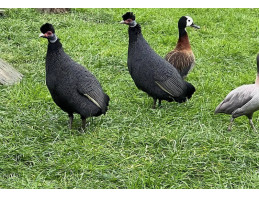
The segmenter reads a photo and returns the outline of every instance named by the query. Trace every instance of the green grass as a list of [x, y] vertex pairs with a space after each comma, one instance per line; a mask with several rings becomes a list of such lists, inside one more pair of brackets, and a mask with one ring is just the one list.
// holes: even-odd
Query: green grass
[[[256, 56], [259, 49], [259, 31], [258, 27], [259, 9], [73, 9], [69, 14], [41, 14], [32, 9], [7, 9], [5, 17], [0, 18], [0, 56], [25, 75], [20, 84], [12, 86], [0, 86], [0, 188], [259, 188], [259, 146], [258, 135], [251, 129], [246, 116], [236, 119], [232, 131], [228, 133], [227, 128], [230, 117], [226, 115], [214, 115], [215, 108], [231, 90], [243, 84], [253, 83], [256, 75]], [[128, 72], [127, 60], [128, 35], [126, 26], [118, 24], [123, 14], [130, 10], [136, 14], [136, 21], [142, 25], [143, 35], [155, 51], [163, 57], [176, 45], [178, 33], [177, 24], [179, 18], [184, 15], [190, 15], [196, 24], [201, 26], [201, 30], [187, 29], [196, 59], [196, 66], [187, 78], [197, 89], [191, 100], [183, 104], [162, 102], [162, 108], [151, 109], [153, 100], [144, 93], [136, 88]], [[68, 116], [54, 104], [45, 83], [45, 58], [47, 47], [47, 40], [38, 38], [40, 26], [47, 22], [53, 24], [66, 52], [76, 61], [82, 64], [96, 76], [111, 99], [108, 113], [104, 116], [88, 119], [89, 124], [84, 134], [79, 131], [81, 123], [80, 117], [76, 115], [72, 130], [68, 129]], [[259, 113], [254, 113], [254, 125], [259, 129]]]

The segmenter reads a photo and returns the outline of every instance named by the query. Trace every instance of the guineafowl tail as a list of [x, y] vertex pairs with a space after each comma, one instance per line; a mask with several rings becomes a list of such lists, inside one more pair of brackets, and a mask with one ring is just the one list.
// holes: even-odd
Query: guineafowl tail
[[192, 95], [195, 91], [195, 87], [190, 83], [186, 82], [187, 87], [186, 91], [182, 96], [178, 97], [174, 97], [174, 101], [179, 102], [177, 103], [181, 103], [186, 102], [187, 98], [189, 99], [193, 96]]
[[186, 96], [189, 100], [191, 98], [196, 89], [195, 88], [191, 83], [186, 82], [187, 88], [186, 92]]
[[173, 99], [175, 100], [175, 101], [179, 103], [187, 102], [186, 101], [186, 97], [178, 97]]
[[102, 113], [105, 114], [106, 114], [106, 112], [108, 109], [110, 99], [108, 95], [106, 93], [105, 96], [105, 106], [102, 110]]

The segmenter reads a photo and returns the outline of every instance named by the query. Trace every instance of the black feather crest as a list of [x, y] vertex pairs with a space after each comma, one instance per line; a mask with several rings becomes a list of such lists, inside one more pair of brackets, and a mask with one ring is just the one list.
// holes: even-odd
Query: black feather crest
[[55, 33], [55, 32], [54, 28], [52, 24], [47, 23], [43, 25], [42, 25], [40, 29], [40, 30], [43, 34], [49, 31], [53, 32], [51, 33]]
[[127, 12], [127, 13], [122, 16], [122, 17], [124, 21], [128, 19], [136, 20], [135, 19], [135, 14], [134, 16], [133, 12]]

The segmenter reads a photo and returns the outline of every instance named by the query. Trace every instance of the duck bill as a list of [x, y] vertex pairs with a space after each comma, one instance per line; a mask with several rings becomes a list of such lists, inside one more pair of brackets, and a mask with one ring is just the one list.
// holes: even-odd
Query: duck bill
[[126, 24], [126, 22], [122, 20], [122, 21], [118, 23], [122, 24]]
[[193, 23], [192, 22], [191, 27], [198, 29], [200, 29], [200, 26], [196, 25]]

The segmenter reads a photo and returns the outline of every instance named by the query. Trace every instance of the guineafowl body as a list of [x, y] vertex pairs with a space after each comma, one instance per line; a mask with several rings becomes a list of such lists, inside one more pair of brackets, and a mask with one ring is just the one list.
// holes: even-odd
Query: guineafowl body
[[92, 116], [98, 116], [102, 114], [105, 114], [108, 108], [109, 100], [109, 96], [103, 92], [102, 88], [100, 84], [93, 74], [91, 73], [84, 67], [72, 60], [64, 51], [61, 43], [59, 39], [55, 36], [55, 31], [52, 25], [47, 23], [41, 27], [42, 34], [41, 36], [49, 39], [47, 54], [46, 57], [46, 83], [52, 97], [54, 101], [63, 111], [67, 112], [70, 118], [70, 128], [73, 120], [73, 113], [77, 113], [81, 115], [82, 122], [82, 127], [85, 128], [85, 119]]
[[153, 108], [155, 108], [156, 102], [158, 98], [160, 105], [162, 100], [181, 102], [185, 102], [187, 98], [191, 98], [192, 94], [196, 91], [193, 85], [183, 80], [176, 68], [172, 67], [171, 64], [161, 57], [152, 49], [144, 38], [141, 32], [141, 26], [136, 23], [134, 13], [129, 12], [123, 15], [123, 20], [121, 23], [129, 25], [128, 33], [129, 33], [128, 59], [127, 61], [129, 72], [137, 87], [141, 90], [145, 92], [149, 95], [154, 98], [154, 103]]

